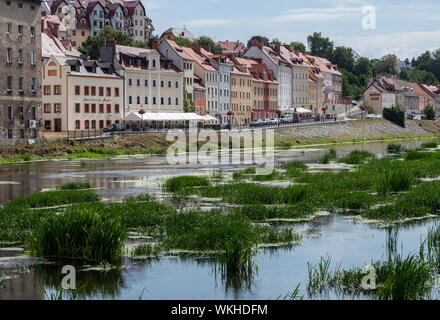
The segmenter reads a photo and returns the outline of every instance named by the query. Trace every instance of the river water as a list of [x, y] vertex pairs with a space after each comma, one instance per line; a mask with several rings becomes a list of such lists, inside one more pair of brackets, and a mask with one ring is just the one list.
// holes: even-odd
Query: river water
[[[292, 227], [301, 230], [313, 230], [314, 236], [308, 237], [300, 244], [278, 249], [260, 249], [255, 261], [259, 269], [249, 281], [241, 282], [223, 277], [216, 269], [214, 262], [207, 258], [176, 255], [140, 263], [126, 258], [122, 270], [103, 271], [80, 271], [77, 277], [78, 282], [86, 284], [88, 294], [83, 298], [94, 299], [273, 299], [291, 292], [299, 285], [301, 294], [307, 299], [360, 298], [364, 297], [345, 297], [332, 292], [311, 296], [307, 293], [307, 263], [316, 264], [323, 257], [330, 256], [334, 267], [340, 263], [342, 268], [360, 267], [391, 255], [387, 246], [389, 234], [386, 229], [354, 221], [349, 218], [335, 214], [328, 216], [319, 216], [308, 222], [296, 224]], [[126, 197], [146, 193], [160, 194], [160, 183], [167, 177], [182, 175], [209, 175], [243, 168], [239, 165], [210, 166], [190, 165], [170, 166], [164, 157], [121, 157], [113, 159], [62, 161], [48, 161], [0, 165], [0, 203], [54, 187], [67, 182], [78, 181], [89, 181], [98, 188], [97, 192], [109, 201], [118, 201]], [[53, 285], [58, 286], [62, 278], [61, 265], [39, 262], [24, 255], [21, 251], [11, 249], [5, 250], [0, 249], [0, 270], [12, 278], [3, 281], [3, 289], [0, 285], [0, 299], [40, 299], [54, 292]], [[301, 161], [311, 164], [317, 164], [320, 158], [331, 148], [336, 149], [339, 157], [343, 157], [355, 149], [373, 152], [380, 157], [386, 155], [387, 143], [369, 143], [365, 144], [346, 144], [327, 147], [319, 146], [276, 151], [275, 158], [277, 162]], [[400, 226], [396, 249], [403, 255], [418, 252], [421, 239], [437, 221], [430, 219]], [[419, 147], [424, 141], [419, 140], [399, 141], [405, 148], [412, 149]]]

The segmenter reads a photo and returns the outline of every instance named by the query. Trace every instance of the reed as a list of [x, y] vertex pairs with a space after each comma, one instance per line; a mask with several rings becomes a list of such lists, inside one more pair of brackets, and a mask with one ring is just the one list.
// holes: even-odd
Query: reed
[[58, 187], [59, 190], [84, 190], [91, 189], [94, 187], [89, 183], [91, 182], [69, 182], [71, 183], [67, 183]]
[[120, 220], [104, 214], [101, 214], [92, 209], [77, 207], [68, 208], [65, 213], [49, 215], [42, 218], [39, 224], [29, 238], [29, 245], [31, 254], [40, 257], [48, 257], [62, 259], [75, 259], [88, 260], [98, 262], [112, 262], [121, 257], [123, 242], [126, 236], [126, 229], [120, 222]]
[[206, 187], [211, 185], [211, 184], [208, 178], [204, 177], [190, 176], [180, 176], [182, 177], [178, 177], [172, 178], [167, 180], [164, 185], [164, 189], [169, 192], [175, 193], [183, 191], [188, 188], [201, 187]]
[[400, 144], [389, 144], [387, 147], [387, 152], [391, 154], [398, 154], [404, 151], [404, 149], [402, 145]]
[[434, 142], [430, 142], [424, 143], [420, 146], [423, 148], [430, 149], [436, 149], [438, 147], [438, 143], [433, 141]]
[[415, 181], [414, 176], [409, 171], [400, 169], [401, 170], [393, 170], [390, 172], [388, 172], [378, 178], [376, 186], [377, 193], [386, 194], [393, 192], [407, 191], [411, 188]]
[[336, 150], [334, 149], [332, 149], [324, 155], [320, 160], [321, 165], [322, 164], [327, 164], [331, 162], [329, 161], [333, 161], [336, 160], [337, 154]]
[[339, 160], [339, 162], [354, 165], [363, 163], [366, 161], [375, 157], [375, 155], [371, 153], [366, 151], [354, 150], [348, 155]]

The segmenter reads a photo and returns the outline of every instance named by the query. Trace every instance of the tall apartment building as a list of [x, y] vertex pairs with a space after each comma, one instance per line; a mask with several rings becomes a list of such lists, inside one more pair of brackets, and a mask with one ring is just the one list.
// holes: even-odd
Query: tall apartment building
[[289, 108], [292, 106], [292, 82], [293, 84], [291, 64], [283, 58], [280, 54], [270, 47], [261, 45], [261, 43], [254, 41], [251, 48], [243, 56], [255, 59], [261, 59], [262, 63], [266, 65], [268, 69], [272, 71], [279, 84], [278, 109], [281, 110]]
[[43, 15], [57, 15], [68, 32], [68, 38], [76, 49], [86, 40], [88, 36], [97, 36], [104, 26], [110, 26], [127, 34], [137, 41], [145, 41], [151, 38], [154, 29], [151, 19], [147, 16], [145, 8], [141, 0], [124, 1], [122, 0], [44, 0], [43, 11]]
[[261, 59], [239, 58], [233, 58], [236, 68], [243, 72], [249, 72], [252, 76], [252, 88], [253, 92], [252, 96], [253, 100], [251, 115], [251, 121], [259, 119], [274, 118], [274, 119], [278, 117], [279, 87], [279, 83], [275, 77], [274, 72], [267, 67], [264, 63], [261, 63]]
[[123, 113], [123, 78], [113, 72], [109, 65], [93, 61], [72, 58], [52, 56], [48, 59], [43, 68], [43, 116], [44, 130], [50, 132], [56, 132], [86, 130], [101, 130], [111, 124], [120, 123], [124, 120]]
[[241, 67], [241, 69], [234, 67], [230, 74], [231, 78], [231, 110], [233, 113], [232, 118], [233, 116], [232, 125], [248, 125], [251, 121], [252, 116], [253, 94], [253, 85], [252, 83], [253, 79], [251, 73], [248, 72], [246, 68]]
[[41, 11], [40, 0], [9, 0], [0, 2], [0, 63], [1, 67], [0, 84], [0, 142], [5, 143], [23, 142], [29, 139], [34, 139], [39, 137], [41, 113], [41, 91], [40, 87], [41, 77]]

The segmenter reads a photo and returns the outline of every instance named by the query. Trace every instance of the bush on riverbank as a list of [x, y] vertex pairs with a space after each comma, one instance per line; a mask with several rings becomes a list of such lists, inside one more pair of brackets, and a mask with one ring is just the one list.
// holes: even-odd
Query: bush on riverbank
[[405, 113], [399, 105], [395, 105], [397, 106], [393, 106], [390, 108], [384, 108], [383, 111], [383, 117], [388, 120], [404, 128], [405, 128]]

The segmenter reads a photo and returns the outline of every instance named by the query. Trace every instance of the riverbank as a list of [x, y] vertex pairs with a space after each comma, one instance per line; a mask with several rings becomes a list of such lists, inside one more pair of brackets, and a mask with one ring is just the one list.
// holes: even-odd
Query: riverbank
[[[103, 158], [124, 155], [163, 155], [171, 143], [166, 141], [166, 132], [150, 132], [148, 133], [116, 135], [112, 138], [101, 140], [94, 140], [78, 142], [68, 142], [64, 139], [49, 141], [33, 145], [24, 145], [0, 146], [0, 163], [8, 163], [34, 161], [52, 159], [58, 159]], [[378, 119], [374, 120], [350, 121], [342, 123], [334, 123], [330, 122], [325, 124], [296, 127], [288, 127], [275, 129], [275, 145], [279, 147], [286, 147], [330, 144], [375, 141], [388, 141], [404, 139], [419, 139], [434, 138], [440, 136], [440, 122], [428, 121], [407, 121], [407, 128], [402, 128], [386, 120]]]

